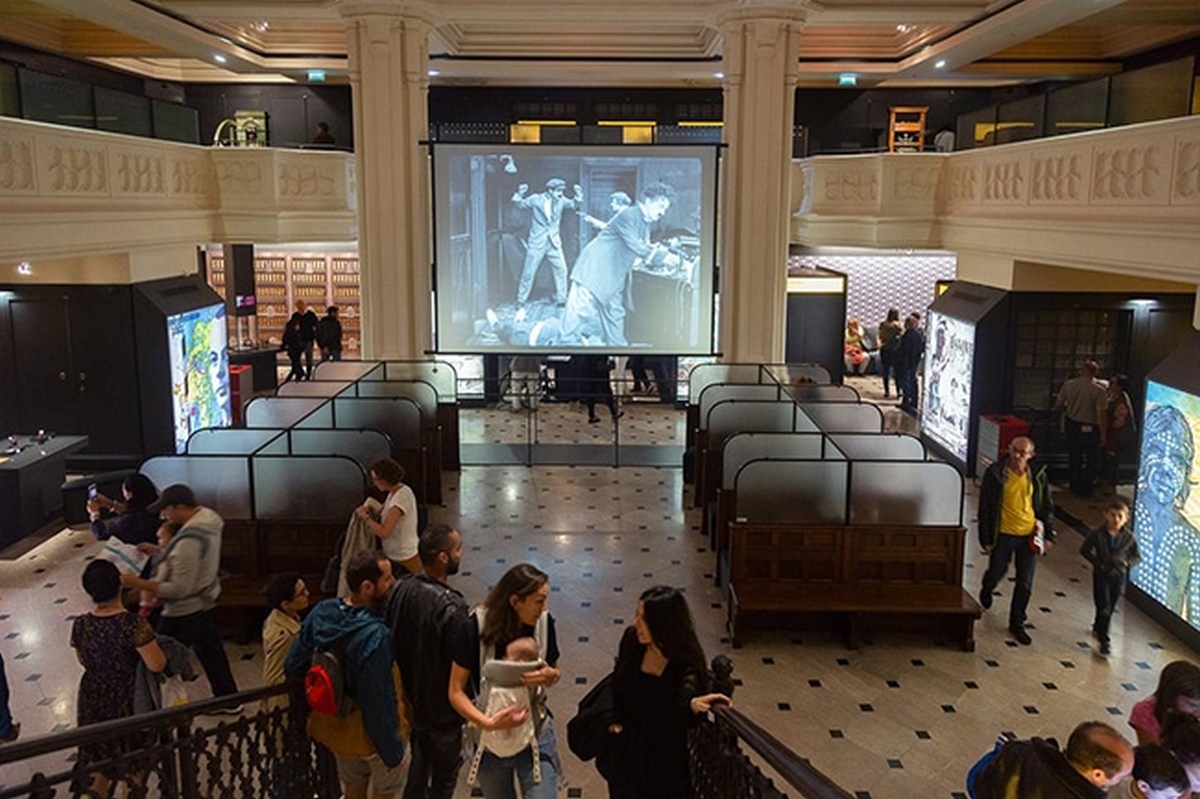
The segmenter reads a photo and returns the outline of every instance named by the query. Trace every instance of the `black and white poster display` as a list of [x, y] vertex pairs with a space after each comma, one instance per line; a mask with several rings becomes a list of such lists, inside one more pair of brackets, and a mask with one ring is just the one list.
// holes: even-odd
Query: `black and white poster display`
[[964, 463], [968, 455], [971, 397], [975, 340], [975, 325], [931, 310], [927, 318], [927, 345], [924, 363], [925, 397], [921, 420], [922, 431]]
[[713, 147], [629, 146], [611, 147], [521, 146], [435, 144], [433, 150], [436, 286], [436, 350], [443, 353], [518, 352], [524, 350], [578, 352], [598, 348], [608, 353], [707, 355], [713, 353], [713, 273], [715, 238], [716, 151]]

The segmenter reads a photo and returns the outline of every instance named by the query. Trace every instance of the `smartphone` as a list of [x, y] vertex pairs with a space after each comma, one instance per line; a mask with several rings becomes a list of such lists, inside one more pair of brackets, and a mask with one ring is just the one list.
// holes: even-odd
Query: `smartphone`
[[97, 497], [98, 493], [98, 487], [96, 483], [88, 484], [88, 498], [93, 500]]

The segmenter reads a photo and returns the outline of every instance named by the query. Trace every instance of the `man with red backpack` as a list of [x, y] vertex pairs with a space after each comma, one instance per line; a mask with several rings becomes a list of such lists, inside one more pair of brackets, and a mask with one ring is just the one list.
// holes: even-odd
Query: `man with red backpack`
[[374, 785], [374, 798], [393, 797], [405, 778], [407, 724], [401, 712], [402, 693], [390, 630], [380, 615], [394, 581], [389, 560], [380, 550], [363, 550], [352, 557], [346, 568], [349, 596], [324, 600], [316, 605], [305, 620], [285, 662], [285, 672], [289, 679], [305, 679], [310, 707], [308, 734], [334, 752], [346, 799], [368, 799], [368, 785]]

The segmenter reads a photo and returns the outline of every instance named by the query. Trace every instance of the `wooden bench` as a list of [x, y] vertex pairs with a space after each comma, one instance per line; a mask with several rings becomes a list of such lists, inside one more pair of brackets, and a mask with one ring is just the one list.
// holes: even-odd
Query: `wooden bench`
[[974, 651], [974, 623], [983, 613], [974, 598], [961, 586], [962, 556], [965, 533], [964, 527], [796, 525], [736, 523], [729, 524], [728, 626], [734, 648], [740, 647], [747, 627], [771, 628], [838, 629], [845, 635], [848, 648], [861, 646], [861, 633], [868, 629], [916, 630], [929, 628], [955, 639], [965, 651]]
[[219, 627], [234, 633], [240, 641], [252, 640], [258, 636], [262, 621], [269, 612], [263, 590], [271, 575], [291, 571], [299, 573], [309, 589], [313, 603], [325, 597], [319, 590], [320, 581], [338, 538], [345, 529], [346, 522], [299, 520], [226, 520], [222, 538], [221, 567], [221, 594], [217, 605]]

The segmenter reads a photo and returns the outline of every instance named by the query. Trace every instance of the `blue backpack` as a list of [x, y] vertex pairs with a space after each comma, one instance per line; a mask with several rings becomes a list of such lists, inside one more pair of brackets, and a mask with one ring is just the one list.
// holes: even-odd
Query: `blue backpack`
[[999, 752], [1011, 739], [1003, 733], [998, 736], [992, 749], [987, 752], [972, 765], [967, 774], [966, 779], [967, 792], [970, 799], [977, 799], [975, 788], [975, 783], [979, 775], [990, 762], [996, 757]]

